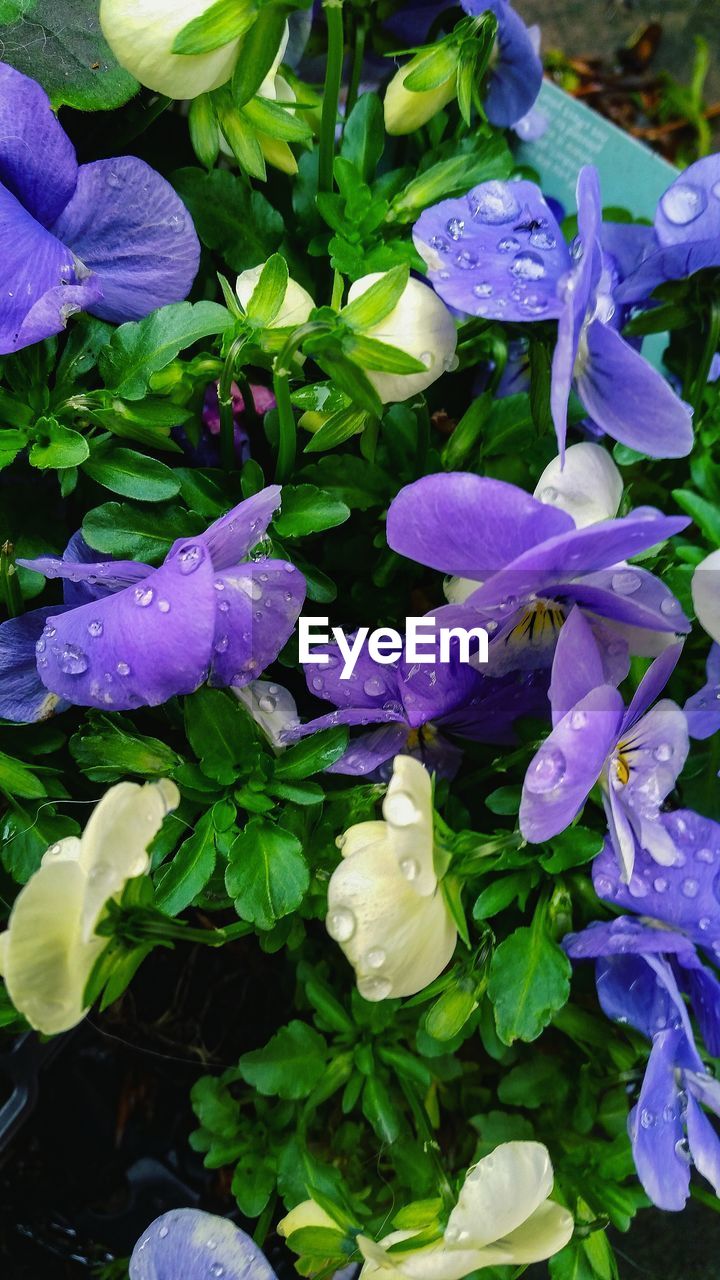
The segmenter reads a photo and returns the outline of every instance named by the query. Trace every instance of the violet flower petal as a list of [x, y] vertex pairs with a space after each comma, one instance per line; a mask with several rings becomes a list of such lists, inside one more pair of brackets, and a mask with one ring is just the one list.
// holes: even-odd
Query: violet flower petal
[[73, 194], [77, 178], [77, 164], [74, 148], [52, 109], [47, 95], [40, 85], [8, 64], [0, 62], [0, 181], [45, 228], [50, 227]]
[[130, 1280], [209, 1280], [222, 1276], [224, 1280], [276, 1280], [275, 1274], [260, 1249], [247, 1234], [235, 1226], [230, 1220], [194, 1209], [174, 1209], [156, 1219], [145, 1231], [136, 1245], [129, 1263]]
[[553, 726], [557, 725], [570, 710], [595, 688], [605, 683], [605, 679], [602, 659], [590, 625], [578, 608], [574, 606], [559, 633], [554, 656], [550, 689], [550, 700]]
[[261, 560], [244, 564], [215, 574], [213, 584], [214, 601], [217, 609], [210, 677], [211, 685], [240, 687], [254, 680], [278, 655], [291, 635], [305, 599], [305, 578], [286, 560]]
[[407, 750], [407, 739], [409, 728], [405, 723], [386, 723], [352, 740], [342, 757], [327, 768], [325, 772], [354, 776], [368, 777], [383, 765], [392, 760], [398, 753], [413, 754]]
[[66, 708], [68, 704], [47, 690], [40, 679], [38, 663], [37, 643], [46, 643], [41, 639], [43, 628], [49, 616], [55, 612], [57, 605], [32, 610], [16, 618], [9, 619], [0, 625], [0, 717], [16, 723], [27, 723], [42, 720]]
[[683, 708], [687, 719], [689, 732], [692, 737], [699, 740], [707, 739], [720, 729], [720, 644], [712, 643], [706, 663], [706, 682], [699, 691], [688, 698]]
[[628, 566], [618, 565], [612, 568], [585, 575], [567, 584], [559, 584], [555, 589], [557, 595], [575, 602], [592, 612], [630, 626], [671, 633], [690, 632], [691, 625], [672, 591], [656, 576], [636, 565]]
[[462, 313], [511, 322], [555, 318], [563, 307], [557, 295], [557, 283], [570, 267], [570, 255], [555, 218], [540, 189], [529, 181], [506, 182], [494, 180], [474, 186], [466, 196], [445, 200], [425, 210], [413, 227], [413, 241], [428, 267], [428, 277], [437, 293], [449, 306]]
[[675, 668], [682, 652], [682, 642], [669, 646], [651, 665], [642, 678], [628, 707], [623, 720], [621, 734], [625, 735], [640, 719], [663, 691]]
[[78, 171], [76, 191], [52, 227], [53, 234], [69, 246], [88, 269], [96, 273], [102, 288], [102, 298], [89, 309], [100, 318], [118, 323], [142, 318], [160, 306], [183, 300], [189, 292], [199, 265], [200, 246], [191, 218], [172, 186], [145, 162], [131, 155], [82, 165]]
[[579, 397], [594, 422], [614, 439], [651, 457], [684, 457], [693, 447], [692, 409], [679, 398], [662, 375], [610, 325], [595, 319], [586, 329], [587, 357], [576, 373], [576, 384]]
[[[366, 645], [361, 649], [352, 672], [347, 678], [341, 678], [345, 660], [337, 643], [313, 645], [314, 654], [327, 656], [328, 662], [322, 665], [306, 664], [304, 670], [308, 689], [317, 697], [330, 702], [339, 708], [387, 708], [388, 703], [397, 704], [392, 708], [402, 715], [402, 708], [398, 691], [397, 663], [383, 665], [370, 658]], [[357, 633], [349, 633], [347, 637], [349, 644], [354, 642]]]
[[710, 1182], [716, 1194], [720, 1196], [720, 1140], [713, 1126], [698, 1104], [691, 1090], [688, 1089], [686, 1121], [689, 1150], [692, 1161], [700, 1174]]
[[654, 1040], [638, 1102], [628, 1117], [628, 1128], [637, 1172], [644, 1189], [654, 1204], [663, 1209], [679, 1211], [683, 1208], [689, 1194], [690, 1164], [676, 1151], [684, 1136], [674, 1069], [676, 1041], [683, 1035], [679, 1030], [669, 1030], [658, 1034]]
[[281, 486], [270, 485], [237, 505], [211, 525], [202, 536], [202, 540], [210, 554], [214, 567], [218, 571], [234, 567], [262, 540], [271, 521], [281, 502]]

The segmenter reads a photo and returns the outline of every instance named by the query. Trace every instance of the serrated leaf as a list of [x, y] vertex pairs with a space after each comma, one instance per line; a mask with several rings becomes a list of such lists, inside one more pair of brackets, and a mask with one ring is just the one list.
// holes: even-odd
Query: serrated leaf
[[571, 967], [567, 956], [545, 931], [544, 923], [537, 913], [532, 927], [520, 927], [497, 947], [491, 963], [488, 994], [494, 1006], [496, 1027], [500, 1039], [508, 1045], [519, 1039], [530, 1041], [537, 1039], [556, 1011], [565, 1004], [569, 996]]
[[233, 898], [238, 915], [265, 930], [272, 928], [276, 920], [283, 918], [299, 906], [309, 886], [310, 876], [300, 841], [290, 832], [263, 818], [255, 818], [249, 821], [230, 849], [226, 881], [227, 892]]
[[255, 737], [252, 724], [235, 698], [223, 690], [204, 687], [185, 699], [185, 723], [188, 739], [206, 775], [219, 783], [228, 785], [246, 775], [248, 762], [252, 768], [252, 753]]
[[216, 858], [215, 831], [212, 811], [207, 811], [198, 821], [194, 831], [180, 846], [169, 865], [160, 872], [156, 885], [156, 902], [158, 907], [169, 915], [174, 916], [186, 908], [203, 890], [212, 876]]
[[243, 1079], [265, 1096], [275, 1096], [292, 1100], [306, 1097], [325, 1071], [327, 1055], [327, 1046], [322, 1036], [310, 1026], [298, 1020], [294, 1020], [279, 1030], [263, 1048], [242, 1055], [238, 1064], [238, 1069]]
[[29, 463], [39, 469], [62, 469], [76, 467], [89, 457], [89, 446], [87, 440], [80, 433], [61, 424], [53, 417], [42, 417], [37, 420], [33, 429], [35, 440], [29, 452]]
[[160, 308], [138, 322], [127, 322], [114, 331], [109, 344], [101, 352], [99, 364], [106, 385], [127, 399], [138, 400], [144, 395], [151, 376], [167, 366], [179, 353], [206, 337], [220, 334], [233, 323], [233, 318], [227, 309], [214, 302], [202, 301], [194, 304], [187, 302], [176, 303]]

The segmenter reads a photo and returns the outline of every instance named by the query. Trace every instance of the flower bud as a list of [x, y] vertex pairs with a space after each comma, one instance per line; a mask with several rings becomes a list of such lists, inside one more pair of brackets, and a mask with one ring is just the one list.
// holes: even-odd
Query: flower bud
[[[419, 360], [426, 366], [425, 372], [402, 374], [366, 370], [366, 375], [384, 403], [402, 401], [423, 391], [454, 366], [457, 337], [455, 322], [451, 313], [439, 297], [429, 286], [418, 280], [410, 278], [399, 300], [391, 311], [379, 322], [363, 332], [364, 336], [394, 347]], [[382, 273], [371, 273], [354, 282], [348, 293], [349, 304], [360, 297], [381, 278]]]
[[622, 477], [609, 452], [600, 446], [589, 442], [580, 442], [566, 449], [564, 466], [559, 456], [553, 459], [544, 470], [535, 489], [534, 497], [543, 503], [557, 507], [570, 515], [578, 528], [613, 518], [617, 515], [623, 491]]
[[[431, 119], [456, 96], [457, 63], [455, 52], [449, 46], [440, 46], [430, 54], [426, 52], [418, 54], [407, 64], [398, 70], [387, 87], [384, 103], [385, 128], [389, 135], [406, 135], [412, 133]], [[423, 90], [412, 90], [405, 87], [408, 79], [422, 67], [430, 72], [432, 62], [438, 63], [437, 74], [442, 75], [442, 70], [447, 69], [447, 76], [431, 88]]]
[[[283, 301], [277, 314], [268, 326], [269, 328], [292, 327], [298, 326], [306, 322], [315, 306], [313, 299], [303, 287], [289, 277]], [[238, 275], [236, 282], [236, 295], [245, 309], [259, 280], [265, 263], [244, 271]]]
[[100, 20], [103, 33], [118, 62], [144, 86], [174, 99], [190, 99], [224, 84], [232, 75], [241, 41], [237, 39], [207, 53], [194, 55], [180, 55], [170, 52], [176, 37], [188, 23], [204, 14], [211, 6], [212, 0], [101, 0]]
[[277, 1225], [277, 1233], [286, 1239], [296, 1231], [310, 1227], [323, 1227], [338, 1230], [338, 1225], [323, 1208], [312, 1199], [307, 1199], [297, 1205], [286, 1214]]
[[709, 554], [696, 568], [693, 574], [691, 585], [692, 600], [697, 618], [703, 628], [716, 643], [720, 643], [720, 549]]

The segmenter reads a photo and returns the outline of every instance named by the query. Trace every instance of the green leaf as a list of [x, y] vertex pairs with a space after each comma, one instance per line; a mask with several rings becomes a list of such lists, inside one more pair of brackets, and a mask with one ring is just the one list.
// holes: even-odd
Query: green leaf
[[462, 150], [429, 167], [403, 186], [401, 191], [393, 198], [387, 217], [388, 222], [408, 222], [414, 219], [420, 211], [436, 201], [456, 194], [465, 193], [471, 187], [491, 178], [502, 179], [509, 177], [513, 169], [513, 159], [506, 142], [499, 132], [475, 142], [473, 150]]
[[41, 802], [32, 811], [18, 805], [6, 812], [2, 825], [0, 847], [3, 867], [18, 884], [25, 884], [37, 870], [43, 857], [49, 846], [66, 837], [78, 834], [80, 827], [74, 819], [56, 814], [53, 806]]
[[500, 787], [491, 792], [485, 799], [485, 806], [493, 813], [499, 815], [513, 815], [518, 813], [520, 805], [521, 793], [521, 787], [517, 785]]
[[[355, 435], [363, 431], [368, 422], [368, 415], [365, 410], [350, 407], [341, 409], [329, 417], [312, 436], [304, 450], [305, 453], [319, 452], [331, 449]], [[353, 461], [346, 454], [341, 461]]]
[[194, 98], [190, 103], [188, 122], [191, 141], [195, 153], [198, 159], [208, 170], [212, 169], [219, 155], [219, 135], [218, 124], [211, 93], [203, 93]]
[[304, 467], [300, 473], [300, 478], [307, 480], [342, 500], [352, 510], [366, 510], [376, 507], [383, 507], [391, 498], [393, 491], [391, 477], [377, 465], [368, 462], [363, 458], [348, 454], [324, 457]]
[[113, 447], [93, 454], [83, 465], [82, 469], [92, 479], [106, 488], [123, 496], [144, 501], [163, 501], [176, 495], [180, 489], [180, 483], [172, 469], [163, 463], [133, 450], [121, 447]]
[[347, 747], [349, 731], [344, 725], [326, 729], [304, 739], [284, 752], [275, 762], [274, 777], [282, 779], [301, 779], [322, 771], [335, 762], [343, 755]]
[[115, 330], [107, 347], [101, 352], [100, 370], [107, 386], [130, 400], [140, 399], [145, 393], [151, 376], [168, 365], [179, 353], [205, 337], [220, 334], [234, 322], [228, 310], [214, 302], [202, 301], [194, 304], [187, 302], [176, 303], [160, 308], [139, 322], [127, 322]]
[[[6, 3], [0, 11], [0, 21], [9, 24], [0, 26], [0, 46], [3, 60], [41, 84], [48, 94], [54, 109], [66, 105], [85, 111], [113, 109], [123, 105], [138, 91], [137, 81], [117, 63], [101, 31], [96, 3], [89, 7], [88, 0], [34, 0], [34, 4], [15, 4], [9, 9]], [[12, 21], [12, 8], [18, 15], [18, 21]]]
[[231, 1189], [241, 1211], [246, 1216], [252, 1218], [258, 1217], [265, 1208], [275, 1188], [276, 1177], [274, 1169], [265, 1157], [253, 1151], [246, 1151], [240, 1158], [236, 1166], [231, 1185]]
[[409, 268], [404, 264], [393, 268], [372, 285], [359, 297], [341, 309], [339, 315], [343, 322], [351, 328], [361, 331], [374, 326], [386, 317], [394, 308], [405, 290], [409, 276]]
[[235, 698], [224, 690], [202, 687], [185, 699], [185, 723], [188, 739], [207, 776], [218, 782], [228, 785], [247, 773], [247, 762], [251, 759], [255, 737], [252, 724]]
[[271, 100], [255, 97], [242, 108], [244, 118], [250, 122], [255, 129], [271, 137], [288, 142], [309, 142], [312, 138], [312, 131], [306, 119]]
[[381, 1142], [391, 1144], [397, 1140], [402, 1128], [402, 1120], [385, 1084], [378, 1076], [372, 1075], [367, 1078], [363, 1091], [362, 1102], [363, 1111]]
[[322, 1036], [308, 1025], [298, 1020], [294, 1020], [277, 1032], [263, 1048], [242, 1055], [238, 1064], [238, 1069], [243, 1079], [264, 1096], [275, 1096], [291, 1100], [306, 1097], [318, 1082], [325, 1071], [327, 1055], [327, 1046]]
[[131, 774], [150, 779], [169, 776], [181, 763], [180, 757], [163, 741], [126, 730], [119, 716], [112, 720], [103, 720], [100, 729], [87, 724], [70, 739], [69, 749], [80, 770], [93, 781], [102, 782], [122, 779]]
[[283, 39], [287, 14], [284, 5], [263, 4], [255, 22], [243, 41], [242, 54], [237, 60], [231, 83], [231, 93], [236, 106], [242, 107], [254, 97], [273, 64]]
[[443, 468], [450, 471], [460, 469], [466, 462], [480, 441], [493, 405], [492, 394], [485, 392], [474, 400], [458, 422], [442, 452], [442, 462]]
[[259, 328], [263, 328], [271, 324], [280, 310], [288, 287], [288, 268], [285, 259], [279, 254], [273, 254], [264, 265], [257, 283], [248, 301], [246, 312], [249, 321]]
[[531, 1060], [515, 1066], [501, 1078], [498, 1087], [498, 1097], [505, 1105], [534, 1109], [553, 1101], [560, 1103], [567, 1094], [569, 1087], [568, 1079], [562, 1074], [558, 1063], [551, 1058], [538, 1055]]
[[156, 885], [156, 902], [158, 907], [169, 915], [174, 916], [189, 906], [207, 884], [213, 872], [216, 858], [215, 830], [212, 810], [207, 812], [198, 820], [194, 832], [180, 846], [169, 865], [161, 870]]
[[279, 246], [283, 233], [283, 219], [259, 191], [251, 190], [247, 181], [226, 170], [218, 169], [206, 174], [198, 168], [184, 168], [173, 174], [173, 184], [189, 210], [202, 243], [208, 248], [216, 251], [232, 271], [239, 272], [266, 260]]
[[341, 146], [341, 155], [353, 164], [363, 182], [369, 183], [374, 176], [384, 148], [385, 137], [382, 102], [376, 93], [365, 93], [359, 98], [345, 124]]
[[266, 179], [266, 165], [255, 127], [244, 113], [244, 108], [238, 109], [226, 87], [215, 91], [214, 102], [220, 126], [238, 164], [248, 175], [262, 181]]
[[2, 426], [0, 430], [0, 469], [12, 463], [18, 454], [28, 443], [28, 434], [25, 430]]
[[276, 920], [283, 918], [299, 906], [309, 886], [310, 875], [300, 842], [295, 835], [263, 818], [253, 818], [234, 842], [230, 850], [226, 881], [227, 893], [234, 898], [237, 915], [264, 930], [271, 929]]
[[550, 850], [541, 852], [539, 860], [544, 870], [552, 874], [558, 874], [572, 867], [585, 864], [599, 853], [604, 841], [604, 836], [597, 832], [578, 826], [573, 826], [560, 833], [549, 841]]
[[197, 17], [188, 22], [176, 35], [171, 48], [172, 54], [187, 55], [195, 55], [207, 53], [243, 36], [252, 27], [257, 15], [257, 0], [217, 0]]
[[29, 452], [29, 460], [31, 465], [39, 469], [61, 469], [74, 467], [85, 461], [90, 453], [87, 441], [80, 433], [62, 425], [53, 417], [42, 417], [37, 420], [33, 429], [35, 441]]
[[162, 559], [177, 538], [197, 533], [203, 525], [194, 517], [178, 506], [164, 507], [160, 516], [153, 508], [147, 509], [128, 503], [109, 502], [93, 509], [85, 517], [82, 527], [83, 536], [91, 548], [120, 559], [133, 559], [146, 562]]
[[517, 899], [525, 900], [533, 881], [532, 873], [528, 872], [517, 872], [500, 877], [487, 886], [479, 895], [473, 907], [473, 918], [477, 921], [488, 919], [504, 909]]
[[399, 374], [409, 374], [427, 371], [427, 366], [424, 362], [406, 353], [402, 349], [363, 335], [346, 338], [343, 343], [343, 350], [361, 369], [382, 371]]
[[10, 796], [32, 799], [43, 797], [47, 794], [44, 785], [36, 775], [22, 762], [0, 751], [0, 789]]
[[349, 518], [350, 510], [343, 501], [309, 483], [303, 485], [283, 487], [281, 514], [274, 519], [274, 527], [280, 537], [299, 537], [333, 528], [343, 523]]
[[714, 504], [709, 502], [690, 490], [677, 489], [672, 491], [672, 496], [680, 508], [693, 519], [709, 543], [714, 547], [720, 547], [720, 509]]
[[545, 931], [544, 912], [538, 910], [532, 926], [519, 928], [499, 945], [491, 962], [488, 994], [494, 1005], [496, 1027], [500, 1039], [508, 1045], [519, 1039], [530, 1041], [537, 1039], [556, 1011], [565, 1004], [569, 996], [571, 967], [567, 956]]

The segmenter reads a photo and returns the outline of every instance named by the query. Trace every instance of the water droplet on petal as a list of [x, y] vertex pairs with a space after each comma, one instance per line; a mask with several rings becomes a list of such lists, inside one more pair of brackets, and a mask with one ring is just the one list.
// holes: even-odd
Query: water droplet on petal
[[165, 1239], [169, 1233], [169, 1229], [165, 1224], [159, 1228], [158, 1235], [161, 1239]]
[[446, 225], [446, 229], [449, 236], [455, 241], [459, 240], [462, 236], [465, 224], [463, 220], [455, 217], [450, 219]]
[[711, 919], [706, 916], [700, 918], [698, 922], [698, 926], [701, 931], [706, 932], [710, 928], [711, 924]]
[[170, 603], [164, 599], [159, 599], [157, 605], [157, 607], [160, 612], [164, 614], [168, 613], [170, 610]]
[[681, 891], [686, 898], [692, 898], [696, 897], [699, 889], [699, 885], [698, 881], [692, 878], [686, 878], [681, 885]]
[[497, 247], [499, 252], [504, 253], [512, 252], [520, 248], [520, 242], [515, 236], [510, 236], [499, 239]]
[[419, 819], [420, 814], [411, 796], [403, 791], [397, 791], [390, 794], [386, 797], [383, 811], [386, 820], [393, 825], [402, 827], [411, 825]]
[[381, 968], [386, 959], [386, 953], [380, 948], [374, 948], [367, 952], [365, 959], [366, 963], [370, 968], [377, 969]]
[[248, 596], [253, 600], [257, 601], [262, 598], [263, 592], [261, 585], [253, 577], [240, 577], [237, 581], [238, 587]]
[[348, 941], [354, 934], [356, 927], [356, 920], [353, 912], [346, 908], [339, 907], [329, 912], [326, 921], [327, 932], [333, 940], [340, 943]]
[[597, 876], [595, 882], [595, 888], [598, 896], [603, 897], [614, 896], [614, 884], [607, 876]]
[[35, 652], [39, 654], [43, 653], [46, 648], [46, 641], [41, 636], [35, 644]]
[[221, 654], [227, 651], [229, 644], [229, 636], [226, 634], [221, 636], [214, 646], [215, 652]]
[[704, 847], [696, 851], [695, 856], [698, 861], [708, 864], [711, 864], [714, 860], [715, 856], [713, 850], [707, 847]]
[[411, 882], [415, 880], [419, 873], [419, 864], [414, 858], [408, 857], [400, 860], [400, 869], [405, 878]]
[[392, 984], [388, 979], [377, 976], [371, 977], [358, 978], [358, 990], [361, 996], [367, 1000], [372, 1001], [379, 1001], [388, 997], [392, 989]]
[[118, 674], [124, 677], [129, 676], [131, 669], [128, 663], [124, 661], [118, 661], [116, 668]]
[[507, 222], [516, 217], [519, 212], [519, 205], [511, 186], [501, 181], [496, 180], [487, 182], [470, 192], [467, 198], [472, 217], [489, 225], [497, 225]]
[[135, 603], [141, 607], [146, 607], [150, 605], [154, 597], [154, 590], [150, 587], [138, 586], [134, 588], [133, 596]]
[[612, 575], [611, 582], [612, 589], [618, 594], [625, 596], [633, 595], [640, 588], [642, 584], [640, 576], [635, 572], [631, 570], [622, 570]]
[[587, 725], [589, 717], [583, 709], [572, 711], [570, 719], [570, 727], [574, 730], [578, 730], [583, 728]]
[[260, 697], [258, 701], [258, 705], [260, 710], [266, 713], [271, 713], [276, 709], [277, 703], [275, 698], [266, 694]]
[[674, 1148], [676, 1156], [686, 1165], [690, 1165], [692, 1161], [689, 1145], [687, 1138], [685, 1137], [677, 1141]]
[[490, 297], [493, 293], [493, 287], [491, 283], [487, 282], [481, 282], [475, 285], [474, 284], [472, 291], [475, 297], [484, 298]]
[[448, 252], [450, 247], [447, 241], [442, 236], [434, 235], [429, 242], [429, 246], [439, 252], [444, 253]]
[[322, 689], [324, 683], [322, 677], [318, 676], [314, 676], [311, 682], [312, 687], [316, 692]]
[[512, 275], [521, 280], [535, 280], [543, 278], [547, 272], [541, 255], [528, 250], [517, 253], [510, 266], [510, 271]]
[[653, 750], [653, 756], [655, 760], [661, 763], [664, 763], [670, 760], [674, 752], [674, 747], [669, 743], [665, 742], [660, 744]]
[[98, 637], [102, 635], [103, 631], [103, 623], [98, 620], [93, 620], [88, 625], [87, 629], [89, 634], [93, 637]]
[[666, 878], [662, 877], [656, 877], [653, 882], [653, 887], [657, 893], [664, 893], [668, 886], [668, 882]]
[[653, 1128], [657, 1123], [657, 1117], [655, 1113], [644, 1107], [641, 1111], [640, 1116], [640, 1120], [641, 1126], [645, 1129]]
[[177, 555], [177, 560], [180, 570], [183, 575], [187, 575], [193, 573], [198, 568], [205, 558], [205, 550], [200, 544], [191, 544], [182, 548]]
[[519, 299], [519, 304], [523, 310], [532, 315], [542, 315], [548, 308], [548, 301], [540, 295], [531, 293], [523, 296]]
[[43, 633], [46, 637], [51, 638], [56, 635], [56, 631], [55, 627], [49, 624], [46, 624], [43, 629]]
[[224, 1275], [224, 1268], [221, 1264], [217, 1263], [213, 1263], [210, 1268], [210, 1275], [218, 1279]]
[[478, 265], [478, 259], [476, 254], [466, 249], [457, 252], [455, 259], [457, 266], [464, 270], [468, 270], [472, 269]]
[[681, 607], [678, 601], [673, 597], [665, 597], [660, 604], [660, 612], [665, 616], [671, 616], [680, 612]]
[[703, 189], [692, 184], [684, 182], [675, 182], [663, 195], [660, 202], [660, 206], [665, 217], [674, 225], [683, 226], [695, 221], [704, 211], [707, 206], [707, 196]]
[[566, 760], [562, 751], [558, 748], [550, 746], [542, 748], [531, 763], [527, 772], [525, 782], [529, 790], [534, 793], [543, 794], [557, 787], [563, 780], [566, 770]]
[[385, 684], [381, 679], [376, 676], [372, 676], [363, 682], [363, 691], [368, 696], [382, 696], [386, 691]]
[[114, 189], [118, 189], [125, 185], [125, 176], [120, 172], [111, 168], [106, 175], [106, 179], [107, 185]]
[[530, 244], [534, 247], [545, 250], [553, 250], [556, 246], [556, 238], [547, 231], [540, 229], [532, 232], [530, 236]]
[[88, 666], [88, 660], [86, 655], [79, 646], [71, 644], [66, 644], [61, 653], [59, 659], [59, 665], [62, 672], [66, 674], [75, 675], [81, 674], [87, 670]]

